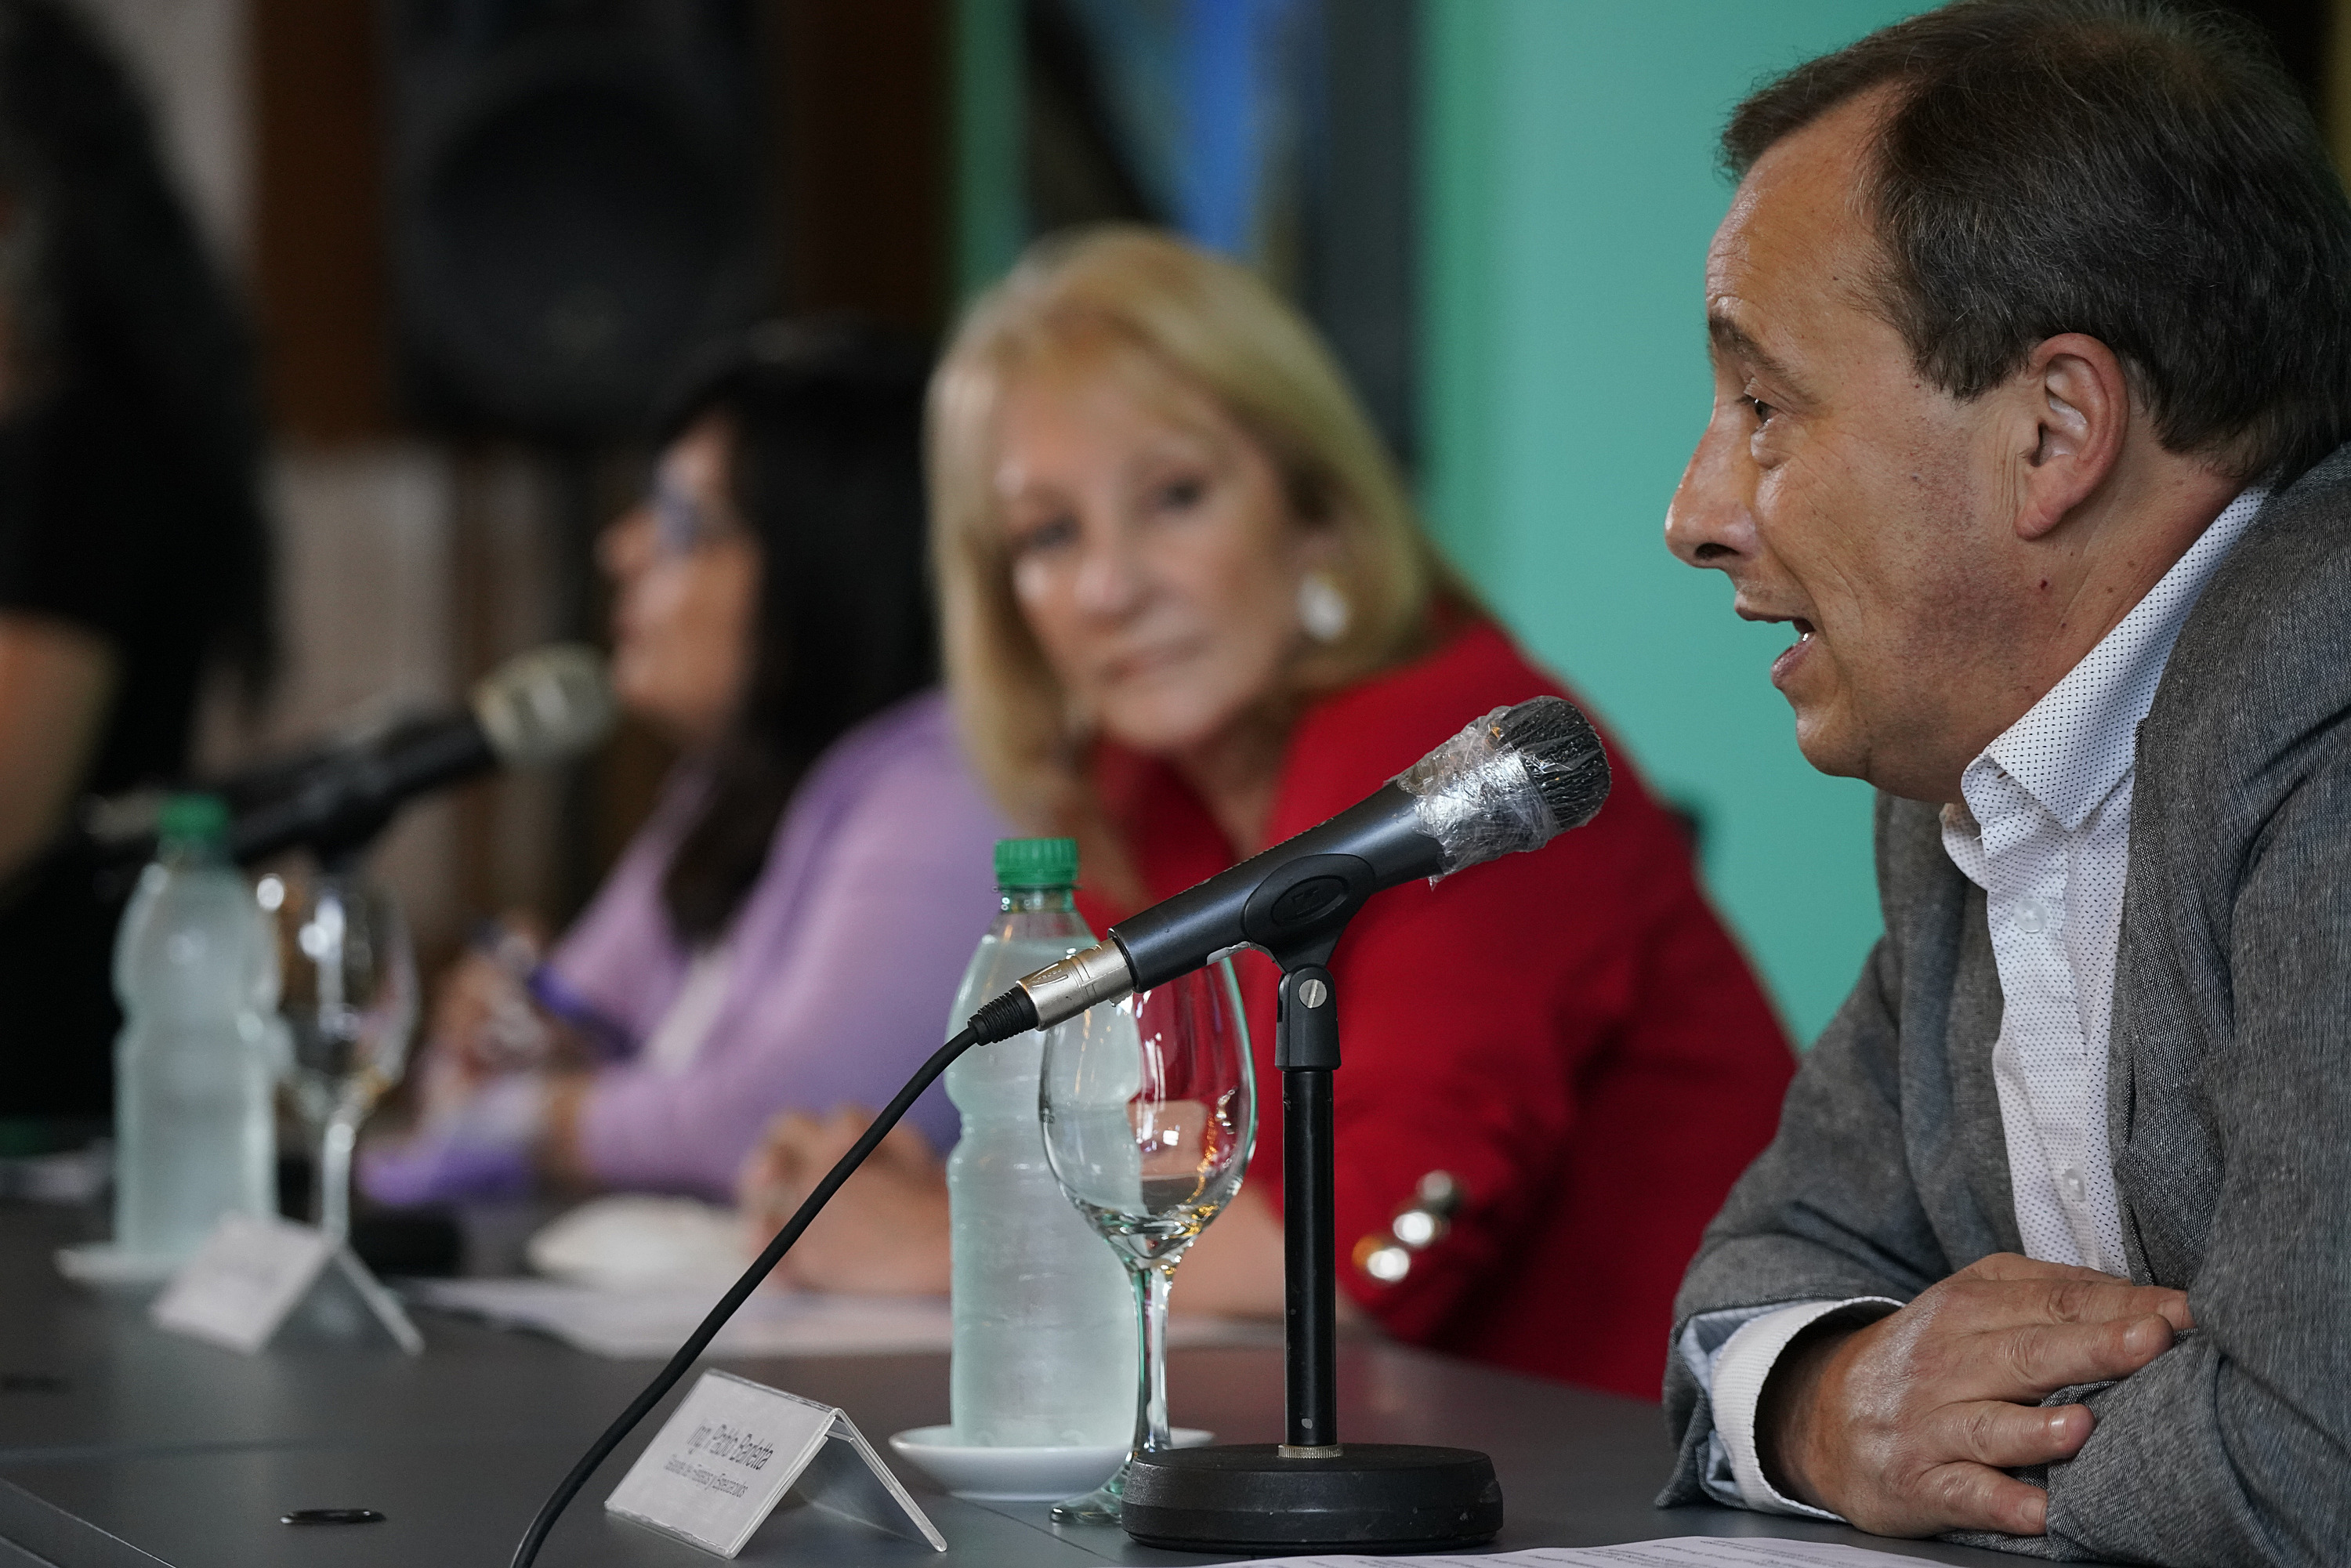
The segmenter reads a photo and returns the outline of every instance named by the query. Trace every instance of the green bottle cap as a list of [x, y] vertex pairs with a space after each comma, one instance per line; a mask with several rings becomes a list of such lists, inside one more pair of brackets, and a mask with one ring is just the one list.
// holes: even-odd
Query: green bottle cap
[[1077, 842], [1070, 838], [999, 839], [993, 852], [998, 886], [1007, 889], [1060, 888], [1075, 886], [1079, 862]]
[[225, 803], [219, 796], [206, 793], [183, 793], [168, 796], [159, 811], [157, 831], [159, 841], [165, 845], [218, 848], [225, 844], [230, 820]]

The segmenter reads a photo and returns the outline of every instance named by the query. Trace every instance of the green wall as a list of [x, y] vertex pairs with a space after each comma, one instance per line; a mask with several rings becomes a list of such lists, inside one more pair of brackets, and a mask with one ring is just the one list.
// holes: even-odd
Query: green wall
[[949, 163], [952, 174], [955, 288], [957, 302], [966, 301], [1009, 269], [1024, 242], [1021, 158], [1022, 89], [1020, 0], [951, 0], [952, 57]]
[[1443, 544], [1531, 650], [1576, 685], [1626, 743], [1655, 788], [1700, 815], [1709, 884], [1806, 1044], [1836, 1009], [1877, 929], [1865, 786], [1817, 775], [1803, 762], [1766, 667], [1790, 632], [1735, 621], [1726, 579], [1679, 566], [1661, 543], [1666, 506], [1709, 405], [1700, 296], [1705, 246], [1729, 197], [1714, 164], [1714, 139], [1729, 108], [1756, 79], [1919, 7], [1889, 0], [1426, 0], [1424, 57], [1428, 144], [1424, 172], [1425, 504]]

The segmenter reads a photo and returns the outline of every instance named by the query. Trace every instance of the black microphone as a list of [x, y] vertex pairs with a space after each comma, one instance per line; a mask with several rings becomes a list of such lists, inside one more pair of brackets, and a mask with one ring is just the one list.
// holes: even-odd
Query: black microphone
[[559, 643], [511, 657], [475, 685], [465, 712], [409, 719], [373, 736], [241, 775], [217, 786], [230, 810], [229, 854], [237, 863], [251, 863], [298, 844], [308, 846], [323, 859], [361, 848], [381, 831], [399, 808], [411, 799], [500, 768], [549, 767], [590, 751], [611, 730], [618, 716], [601, 655], [590, 646]]
[[1095, 1005], [1166, 982], [1240, 947], [1258, 946], [1282, 961], [1324, 961], [1348, 921], [1373, 894], [1415, 877], [1438, 878], [1510, 852], [1537, 849], [1596, 815], [1611, 787], [1604, 749], [1585, 717], [1564, 699], [1545, 695], [1489, 713], [1354, 807], [1112, 927], [1105, 941], [1017, 982], [1036, 1007], [1036, 1028], [1047, 1028]]
[[[610, 731], [617, 716], [601, 654], [583, 644], [551, 644], [508, 659], [475, 686], [465, 711], [415, 716], [203, 786], [222, 796], [230, 811], [229, 854], [237, 863], [251, 863], [298, 844], [328, 860], [365, 847], [408, 800], [497, 768], [547, 766], [569, 760], [591, 749]], [[143, 795], [98, 802], [88, 816], [89, 831], [106, 849], [119, 854], [151, 851], [159, 797]]]

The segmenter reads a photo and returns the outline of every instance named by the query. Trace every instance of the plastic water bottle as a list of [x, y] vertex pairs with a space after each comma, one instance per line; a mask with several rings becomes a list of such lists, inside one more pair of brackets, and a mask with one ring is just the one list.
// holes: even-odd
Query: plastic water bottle
[[[946, 1074], [946, 1091], [962, 1115], [962, 1134], [946, 1164], [952, 1225], [953, 1348], [949, 1404], [956, 1441], [985, 1446], [1119, 1445], [1133, 1435], [1138, 1385], [1137, 1317], [1133, 1289], [1111, 1248], [1064, 1197], [1046, 1158], [1038, 1111], [1045, 1037], [1034, 1030], [965, 1054]], [[971, 960], [956, 1001], [950, 1031], [1018, 978], [1092, 945], [1096, 940], [1073, 905], [1077, 845], [1069, 839], [1003, 840], [995, 848], [1001, 911]]]
[[118, 934], [112, 975], [126, 1020], [117, 1041], [115, 1247], [124, 1253], [160, 1260], [183, 1259], [197, 1247], [226, 1212], [262, 1216], [275, 1213], [273, 1089], [278, 1040], [274, 1030], [280, 977], [274, 939], [246, 881], [225, 857], [227, 811], [216, 796], [185, 795], [170, 799], [161, 814], [158, 860], [145, 868]]

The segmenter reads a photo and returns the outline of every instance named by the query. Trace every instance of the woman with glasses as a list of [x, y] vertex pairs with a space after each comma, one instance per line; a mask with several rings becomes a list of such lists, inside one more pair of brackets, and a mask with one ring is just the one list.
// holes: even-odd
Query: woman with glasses
[[[543, 962], [528, 935], [512, 926], [458, 965], [442, 989], [429, 1044], [423, 1125], [406, 1143], [371, 1150], [362, 1173], [372, 1196], [393, 1204], [516, 1190], [549, 1173], [575, 1184], [726, 1196], [761, 1127], [780, 1110], [882, 1103], [939, 1041], [963, 964], [995, 908], [989, 846], [1005, 831], [962, 761], [935, 676], [935, 641], [925, 580], [920, 434], [925, 357], [878, 331], [838, 322], [765, 325], [703, 368], [674, 403], [652, 494], [604, 532], [598, 557], [613, 585], [613, 684], [624, 708], [666, 735], [684, 754], [653, 813], [587, 911]], [[916, 1106], [911, 1122], [940, 1149], [954, 1140], [954, 1108], [935, 1091]]]

